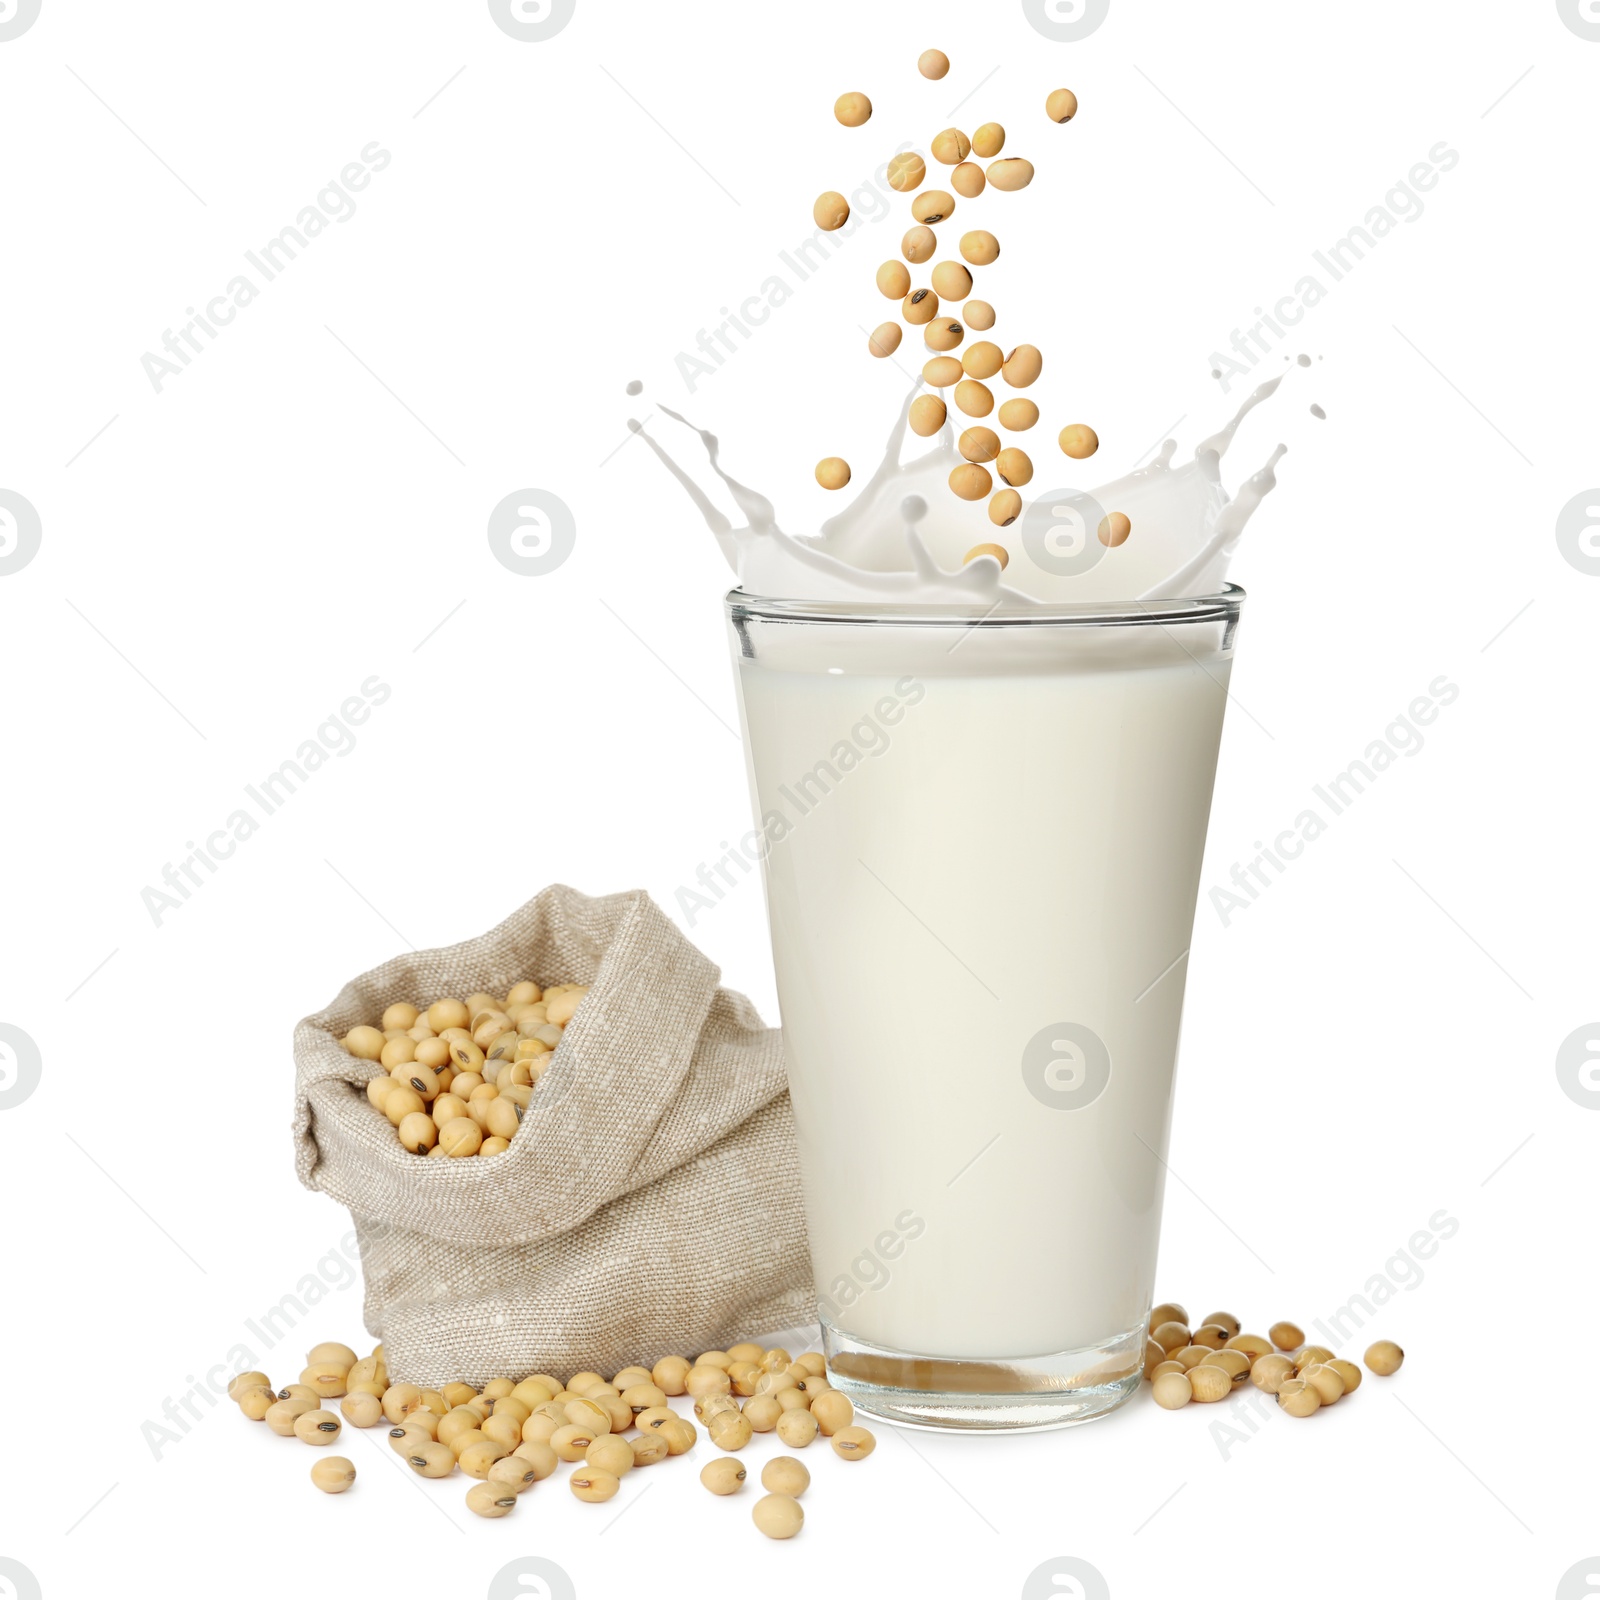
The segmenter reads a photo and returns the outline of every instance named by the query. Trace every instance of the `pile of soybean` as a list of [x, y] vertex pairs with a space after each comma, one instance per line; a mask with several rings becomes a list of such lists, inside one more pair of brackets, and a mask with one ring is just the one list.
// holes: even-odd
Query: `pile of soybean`
[[[1238, 1318], [1226, 1311], [1209, 1313], [1191, 1333], [1186, 1309], [1174, 1302], [1155, 1307], [1149, 1319], [1144, 1372], [1157, 1405], [1174, 1411], [1192, 1402], [1219, 1402], [1248, 1380], [1275, 1398], [1288, 1415], [1305, 1419], [1357, 1389], [1363, 1379], [1360, 1368], [1323, 1345], [1306, 1342], [1302, 1328], [1289, 1321], [1274, 1322], [1265, 1336], [1243, 1332]], [[1393, 1341], [1379, 1340], [1368, 1347], [1363, 1360], [1372, 1373], [1386, 1377], [1398, 1372], [1405, 1354]]]
[[[436, 1390], [389, 1381], [382, 1344], [364, 1359], [344, 1344], [326, 1343], [312, 1349], [298, 1381], [275, 1390], [266, 1374], [255, 1370], [233, 1378], [228, 1393], [249, 1420], [264, 1422], [273, 1433], [321, 1448], [337, 1442], [345, 1422], [363, 1429], [387, 1423], [390, 1447], [421, 1478], [445, 1478], [459, 1472], [473, 1481], [465, 1499], [468, 1509], [485, 1519], [507, 1516], [525, 1493], [569, 1463], [568, 1488], [581, 1501], [598, 1504], [614, 1497], [625, 1474], [692, 1451], [701, 1429], [669, 1405], [672, 1397], [687, 1396], [713, 1447], [725, 1453], [704, 1466], [700, 1481], [713, 1495], [735, 1495], [746, 1486], [747, 1470], [738, 1455], [757, 1433], [773, 1433], [791, 1449], [805, 1449], [821, 1436], [843, 1461], [863, 1461], [876, 1448], [873, 1433], [855, 1425], [852, 1401], [828, 1383], [823, 1355], [745, 1342], [690, 1359], [676, 1355], [621, 1370], [608, 1381], [599, 1372], [582, 1371], [565, 1380], [537, 1372], [518, 1381], [497, 1378], [482, 1389], [451, 1382]], [[792, 1539], [805, 1522], [799, 1498], [810, 1485], [810, 1471], [793, 1455], [769, 1459], [760, 1477], [767, 1494], [753, 1506], [752, 1521], [770, 1539]], [[338, 1495], [355, 1483], [356, 1468], [345, 1456], [318, 1458], [309, 1474], [317, 1488]], [[337, 1399], [339, 1414], [325, 1408]]]
[[356, 1025], [341, 1042], [350, 1054], [386, 1069], [368, 1081], [369, 1101], [387, 1116], [403, 1146], [414, 1154], [443, 1158], [490, 1157], [508, 1149], [539, 1081], [589, 987], [569, 982], [544, 988], [530, 980], [514, 984], [503, 999], [486, 992], [438, 999], [423, 1009], [403, 1000], [387, 1006], [378, 1025]]
[[[886, 163], [887, 184], [898, 193], [909, 195], [913, 224], [901, 240], [900, 259], [885, 261], [875, 272], [878, 292], [899, 304], [901, 321], [922, 334], [926, 356], [921, 377], [931, 390], [951, 390], [954, 404], [967, 418], [982, 419], [992, 414], [1004, 432], [1023, 434], [1040, 420], [1038, 405], [1020, 396], [997, 405], [988, 381], [998, 376], [1014, 390], [1031, 386], [1042, 372], [1043, 356], [1036, 344], [1016, 343], [1008, 354], [993, 340], [976, 340], [957, 356], [969, 330], [993, 329], [998, 315], [988, 299], [974, 298], [975, 276], [999, 260], [1001, 243], [988, 229], [966, 229], [958, 240], [959, 261], [951, 258], [933, 264], [927, 285], [914, 283], [911, 269], [930, 261], [940, 246], [935, 226], [950, 221], [958, 207], [989, 191], [1016, 192], [1030, 185], [1036, 171], [1030, 159], [1002, 153], [1008, 139], [1005, 126], [991, 120], [971, 133], [949, 126], [935, 135], [928, 146], [934, 161], [949, 168], [951, 192], [927, 184], [928, 165], [917, 151], [899, 152]], [[956, 444], [963, 461], [948, 474], [950, 492], [967, 502], [988, 499], [988, 519], [998, 527], [1009, 527], [1023, 512], [1020, 490], [1032, 480], [1035, 465], [1026, 450], [975, 420], [960, 431]], [[921, 394], [910, 406], [909, 425], [921, 437], [936, 435], [947, 425], [948, 408], [942, 393]], [[1073, 460], [1085, 460], [1099, 449], [1098, 435], [1087, 423], [1069, 423], [1058, 431], [1058, 447]], [[829, 190], [814, 202], [813, 219], [822, 231], [836, 231], [848, 221], [851, 207], [843, 194]], [[871, 97], [853, 90], [838, 97], [833, 114], [840, 125], [859, 129], [872, 118]], [[899, 321], [886, 321], [869, 333], [867, 347], [872, 358], [889, 359], [900, 346], [903, 330]], [[1079, 112], [1078, 96], [1068, 88], [1056, 88], [1046, 96], [1043, 110], [1052, 124], [1069, 124]], [[814, 477], [824, 489], [839, 490], [852, 480], [847, 460], [831, 455], [818, 462]], [[1115, 510], [1101, 519], [1096, 535], [1109, 549], [1122, 545], [1132, 533], [1131, 520]], [[917, 70], [926, 78], [940, 80], [949, 70], [949, 57], [937, 49], [920, 55]], [[1004, 569], [1010, 557], [1004, 545], [985, 540], [967, 552], [965, 562], [991, 557]], [[1004, 487], [993, 493], [995, 475]]]

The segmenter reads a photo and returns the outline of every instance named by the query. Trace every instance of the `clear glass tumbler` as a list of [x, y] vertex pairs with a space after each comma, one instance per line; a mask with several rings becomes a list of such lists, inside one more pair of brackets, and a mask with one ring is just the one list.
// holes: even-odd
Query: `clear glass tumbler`
[[1153, 1285], [1185, 973], [1242, 590], [1169, 601], [986, 610], [774, 601], [734, 591], [726, 603], [764, 874], [828, 1376], [866, 1414], [912, 1425], [985, 1430], [1046, 1428], [1091, 1419], [1117, 1406], [1139, 1385]]

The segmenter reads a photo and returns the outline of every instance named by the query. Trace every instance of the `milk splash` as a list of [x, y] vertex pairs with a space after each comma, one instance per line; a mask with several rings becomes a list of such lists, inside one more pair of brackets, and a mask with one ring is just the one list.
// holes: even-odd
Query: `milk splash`
[[[746, 593], [785, 599], [980, 606], [1170, 598], [1219, 592], [1235, 545], [1261, 500], [1276, 486], [1275, 468], [1287, 450], [1282, 444], [1230, 497], [1222, 482], [1221, 464], [1246, 416], [1278, 391], [1283, 376], [1261, 383], [1224, 428], [1198, 443], [1192, 459], [1175, 466], [1176, 441], [1166, 440], [1152, 463], [1093, 490], [1062, 489], [1034, 499], [1012, 525], [975, 534], [970, 505], [953, 499], [946, 485], [949, 473], [961, 460], [948, 419], [929, 452], [903, 461], [910, 405], [921, 383], [904, 400], [879, 466], [843, 511], [823, 524], [817, 536], [797, 537], [780, 528], [771, 500], [733, 478], [721, 464], [719, 439], [663, 404], [659, 410], [696, 433], [744, 521], [737, 526], [713, 504], [701, 487], [635, 419], [628, 423], [691, 496]], [[1111, 550], [1097, 540], [1100, 517], [1121, 510], [1134, 525], [1129, 542]], [[979, 539], [1003, 545], [1011, 556], [1004, 573], [992, 555], [964, 563], [965, 554]]]

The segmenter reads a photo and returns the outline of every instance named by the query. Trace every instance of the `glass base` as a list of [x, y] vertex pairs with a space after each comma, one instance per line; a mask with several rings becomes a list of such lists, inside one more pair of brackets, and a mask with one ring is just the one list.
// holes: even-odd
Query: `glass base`
[[1140, 1386], [1147, 1333], [1143, 1325], [1096, 1346], [1029, 1358], [990, 1361], [919, 1356], [866, 1342], [822, 1320], [821, 1328], [829, 1383], [849, 1397], [857, 1410], [877, 1419], [912, 1427], [973, 1432], [1040, 1431], [1093, 1421], [1122, 1405]]

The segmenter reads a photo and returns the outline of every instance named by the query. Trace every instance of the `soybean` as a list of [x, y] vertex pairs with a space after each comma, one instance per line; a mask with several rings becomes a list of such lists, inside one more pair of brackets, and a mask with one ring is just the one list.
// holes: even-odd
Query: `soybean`
[[425, 1112], [418, 1111], [410, 1113], [402, 1119], [397, 1129], [399, 1139], [403, 1147], [414, 1154], [423, 1154], [433, 1149], [438, 1139], [438, 1130], [431, 1116]]
[[993, 394], [986, 385], [976, 379], [966, 379], [957, 384], [953, 398], [959, 409], [969, 416], [980, 417], [988, 415], [994, 406]]
[[743, 1414], [755, 1432], [770, 1432], [774, 1430], [781, 1416], [785, 1414], [775, 1397], [768, 1394], [755, 1396], [744, 1407]]
[[355, 1393], [346, 1396], [341, 1402], [340, 1410], [345, 1419], [353, 1425], [363, 1429], [373, 1427], [383, 1419], [382, 1405], [378, 1398], [368, 1393]]
[[1300, 1376], [1318, 1395], [1323, 1405], [1331, 1405], [1344, 1396], [1345, 1390], [1343, 1379], [1332, 1367], [1324, 1363], [1313, 1363], [1307, 1367]]
[[999, 258], [1000, 246], [995, 235], [987, 230], [972, 230], [960, 236], [959, 249], [964, 260], [974, 265], [982, 266], [991, 264]]
[[972, 292], [973, 282], [971, 273], [958, 262], [944, 261], [937, 264], [932, 271], [931, 280], [933, 288], [945, 301], [962, 301]]
[[[710, 1421], [707, 1431], [711, 1442], [719, 1449], [730, 1451], [742, 1450], [750, 1441], [754, 1431], [748, 1419], [736, 1410], [720, 1413]], [[778, 1430], [782, 1437], [784, 1418], [780, 1418]], [[812, 1425], [814, 1432], [816, 1426], [813, 1420]]]
[[584, 1467], [574, 1471], [569, 1481], [572, 1492], [581, 1501], [592, 1503], [602, 1503], [614, 1497], [620, 1488], [620, 1481], [613, 1473], [597, 1468]]
[[483, 1135], [476, 1121], [469, 1117], [459, 1117], [451, 1120], [439, 1129], [439, 1145], [450, 1158], [463, 1158], [477, 1154], [482, 1145]]
[[299, 1418], [318, 1409], [317, 1402], [301, 1399], [279, 1399], [263, 1413], [263, 1419], [270, 1430], [281, 1437], [294, 1436]]
[[804, 1522], [804, 1511], [796, 1500], [785, 1494], [768, 1494], [755, 1504], [752, 1513], [752, 1519], [759, 1531], [769, 1538], [779, 1540], [791, 1539], [800, 1532]]
[[594, 1431], [574, 1424], [568, 1424], [557, 1429], [549, 1436], [548, 1444], [563, 1461], [574, 1462], [583, 1459], [594, 1438]]
[[819, 228], [825, 231], [836, 231], [847, 221], [850, 213], [849, 204], [843, 195], [835, 191], [827, 191], [819, 195], [813, 206], [813, 217]]
[[872, 116], [872, 105], [870, 99], [862, 92], [846, 92], [837, 99], [834, 106], [834, 115], [841, 125], [852, 128], [864, 125]]
[[1032, 180], [1035, 171], [1032, 163], [1023, 158], [1006, 158], [992, 163], [986, 170], [987, 181], [991, 186], [1004, 192], [1012, 192], [1025, 188]]
[[1374, 1342], [1366, 1351], [1363, 1359], [1367, 1367], [1378, 1376], [1389, 1376], [1398, 1371], [1404, 1360], [1404, 1352], [1398, 1344], [1388, 1340]]
[[937, 247], [937, 236], [931, 228], [919, 224], [910, 229], [903, 235], [901, 243], [901, 252], [907, 261], [917, 265], [930, 260]]
[[273, 1390], [264, 1385], [255, 1385], [240, 1392], [236, 1400], [242, 1413], [251, 1421], [262, 1421], [270, 1409], [279, 1402]]
[[1284, 1384], [1295, 1376], [1293, 1364], [1285, 1355], [1277, 1354], [1258, 1356], [1251, 1368], [1251, 1381], [1264, 1392], [1276, 1395]]
[[1337, 1358], [1326, 1364], [1338, 1374], [1343, 1382], [1346, 1393], [1352, 1393], [1361, 1385], [1362, 1375], [1360, 1368], [1354, 1363], [1344, 1359]]
[[[1086, 459], [1095, 454], [1099, 446], [1097, 434], [1088, 425], [1079, 423], [1064, 426], [1058, 436], [1058, 443], [1063, 453], [1074, 459]], [[1279, 1327], [1287, 1326], [1279, 1323]]]
[[869, 353], [876, 358], [886, 358], [894, 353], [902, 339], [902, 328], [898, 323], [886, 322], [881, 324], [869, 335], [868, 344]]
[[407, 1116], [425, 1111], [425, 1103], [420, 1095], [405, 1085], [395, 1083], [382, 1102], [381, 1109], [396, 1130]]
[[468, 1492], [466, 1499], [467, 1508], [478, 1516], [491, 1519], [504, 1517], [516, 1506], [518, 1496], [514, 1489], [502, 1483], [484, 1481], [476, 1484]]
[[1022, 503], [1020, 495], [1010, 488], [997, 492], [990, 500], [988, 514], [991, 521], [998, 526], [1003, 527], [1011, 525], [1021, 513]]
[[[839, 1430], [850, 1425], [854, 1418], [854, 1408], [850, 1398], [836, 1389], [818, 1396], [811, 1406], [811, 1415], [817, 1420], [821, 1434], [830, 1437]], [[745, 1415], [749, 1416], [748, 1406]]]
[[495, 1462], [489, 1469], [484, 1481], [508, 1487], [518, 1495], [527, 1492], [538, 1479], [538, 1474], [530, 1463], [511, 1454]]
[[1251, 1371], [1251, 1360], [1244, 1352], [1222, 1348], [1214, 1351], [1202, 1364], [1220, 1368], [1228, 1373], [1232, 1382], [1238, 1385]]
[[556, 1453], [547, 1443], [525, 1440], [513, 1453], [514, 1458], [527, 1461], [534, 1471], [536, 1480], [540, 1481], [552, 1475], [557, 1469], [560, 1459]]
[[679, 1455], [685, 1453], [694, 1446], [698, 1437], [696, 1429], [686, 1418], [675, 1417], [671, 1420], [663, 1423], [657, 1431], [665, 1438], [671, 1455]]
[[992, 488], [992, 477], [984, 467], [969, 463], [953, 468], [948, 479], [949, 487], [960, 498], [971, 501], [987, 498]]
[[862, 1460], [872, 1453], [876, 1445], [876, 1438], [868, 1429], [852, 1426], [836, 1431], [831, 1440], [833, 1451], [843, 1459], [851, 1461]]
[[386, 1040], [379, 1058], [380, 1064], [393, 1072], [394, 1067], [409, 1064], [415, 1057], [416, 1043], [407, 1036]]
[[914, 433], [923, 437], [929, 437], [939, 432], [946, 420], [947, 410], [945, 401], [937, 395], [925, 394], [917, 397], [912, 403], [908, 416], [909, 425]]
[[916, 196], [912, 204], [912, 215], [917, 222], [929, 225], [937, 224], [952, 215], [955, 209], [954, 197], [944, 191], [930, 190]]
[[910, 289], [911, 281], [909, 271], [903, 263], [891, 260], [883, 263], [878, 269], [876, 275], [876, 283], [880, 293], [891, 299], [903, 299]]
[[930, 144], [930, 150], [935, 160], [945, 165], [956, 166], [965, 160], [971, 149], [971, 141], [965, 133], [951, 126], [936, 134]]
[[1046, 101], [1046, 113], [1052, 121], [1059, 123], [1069, 122], [1076, 115], [1078, 108], [1078, 99], [1071, 89], [1059, 88], [1048, 94]]
[[921, 156], [912, 150], [895, 155], [889, 162], [887, 168], [887, 181], [892, 189], [900, 193], [912, 192], [921, 187], [926, 175], [926, 165]]
[[1131, 520], [1122, 512], [1112, 512], [1102, 519], [1097, 529], [1097, 536], [1103, 544], [1110, 548], [1115, 548], [1126, 542], [1131, 532]]
[[614, 1434], [608, 1434], [593, 1441], [585, 1454], [585, 1461], [587, 1465], [610, 1473], [619, 1478], [633, 1469], [635, 1462], [633, 1448], [630, 1442]]
[[685, 1392], [684, 1383], [691, 1365], [683, 1356], [668, 1356], [657, 1361], [651, 1370], [652, 1380], [669, 1396], [681, 1395]]
[[710, 1462], [700, 1471], [700, 1482], [712, 1493], [722, 1497], [742, 1491], [747, 1478], [747, 1470], [742, 1462], [732, 1456], [724, 1456]]
[[972, 547], [963, 558], [963, 565], [967, 565], [977, 559], [986, 557], [994, 559], [1002, 570], [1006, 567], [1009, 561], [1009, 554], [1004, 547], [993, 543], [981, 543]]
[[340, 1418], [332, 1413], [316, 1409], [300, 1415], [294, 1423], [294, 1435], [306, 1444], [321, 1447], [331, 1445], [338, 1437], [342, 1429]]
[[340, 1494], [349, 1489], [356, 1479], [356, 1469], [350, 1460], [342, 1456], [322, 1458], [312, 1466], [310, 1476], [315, 1487], [328, 1494]]
[[964, 337], [964, 328], [960, 322], [941, 318], [934, 321], [927, 326], [924, 333], [924, 343], [927, 348], [938, 351], [949, 351], [959, 346]]
[[427, 1013], [428, 1022], [436, 1034], [442, 1035], [449, 1028], [464, 1028], [470, 1019], [468, 1008], [459, 999], [441, 999], [430, 1006]]
[[1316, 1389], [1302, 1379], [1295, 1378], [1288, 1381], [1280, 1388], [1278, 1395], [1280, 1407], [1290, 1415], [1299, 1418], [1304, 1418], [1315, 1414], [1322, 1407], [1322, 1400]]
[[972, 149], [974, 154], [985, 160], [998, 156], [1004, 145], [1006, 136], [1003, 126], [994, 122], [989, 122], [978, 127], [973, 134]]
[[940, 356], [929, 360], [923, 367], [922, 375], [925, 382], [932, 387], [944, 388], [959, 384], [962, 378], [963, 370], [961, 361], [957, 358], [949, 356]]
[[379, 1061], [386, 1041], [382, 1032], [365, 1024], [353, 1028], [347, 1033], [343, 1041], [345, 1047], [350, 1054], [360, 1059]]
[[907, 323], [916, 326], [924, 326], [939, 314], [940, 297], [930, 288], [919, 288], [908, 294], [902, 302], [902, 316]]
[[995, 310], [989, 302], [978, 300], [968, 300], [964, 307], [965, 318], [969, 327], [982, 331], [991, 328], [995, 321]]
[[958, 448], [962, 456], [972, 462], [992, 462], [1000, 453], [1001, 447], [998, 435], [992, 430], [979, 424], [963, 430], [958, 441]]
[[1274, 1346], [1280, 1350], [1294, 1350], [1304, 1343], [1304, 1333], [1299, 1327], [1291, 1322], [1281, 1321], [1272, 1325], [1268, 1330], [1268, 1336]]
[[1033, 477], [1033, 465], [1027, 453], [1016, 447], [1008, 447], [1001, 450], [995, 460], [995, 470], [1000, 479], [1010, 487], [1024, 487]]
[[927, 49], [918, 57], [917, 66], [921, 75], [930, 80], [941, 80], [949, 72], [950, 62], [948, 57], [943, 51], [936, 49]]
[[1189, 1403], [1194, 1397], [1189, 1374], [1168, 1372], [1152, 1382], [1152, 1399], [1164, 1409], [1177, 1409]]
[[444, 1443], [422, 1439], [410, 1443], [401, 1456], [420, 1477], [436, 1479], [447, 1477], [455, 1471], [456, 1463], [454, 1452]]
[[1001, 404], [998, 416], [1001, 426], [1009, 431], [1025, 431], [1032, 428], [1038, 422], [1039, 412], [1036, 403], [1026, 399], [1010, 399]]
[[1042, 355], [1038, 348], [1029, 344], [1023, 344], [1015, 347], [1006, 358], [1002, 368], [1002, 376], [1010, 386], [1019, 388], [1029, 386], [1038, 379], [1042, 370]]
[[962, 358], [962, 364], [967, 376], [982, 380], [992, 377], [1001, 370], [1004, 358], [999, 347], [991, 341], [977, 341], [967, 347]]
[[966, 161], [955, 167], [950, 176], [951, 186], [959, 196], [969, 199], [976, 198], [986, 188], [986, 180], [982, 168], [974, 162]]
[[769, 1460], [761, 1472], [761, 1484], [770, 1492], [798, 1499], [810, 1485], [811, 1476], [807, 1468], [796, 1457], [780, 1456]]
[[[776, 1427], [776, 1433], [781, 1441], [792, 1448], [803, 1448], [813, 1442], [820, 1430], [817, 1420], [805, 1409], [788, 1409], [780, 1415]], [[834, 1436], [836, 1449], [839, 1434]]]

